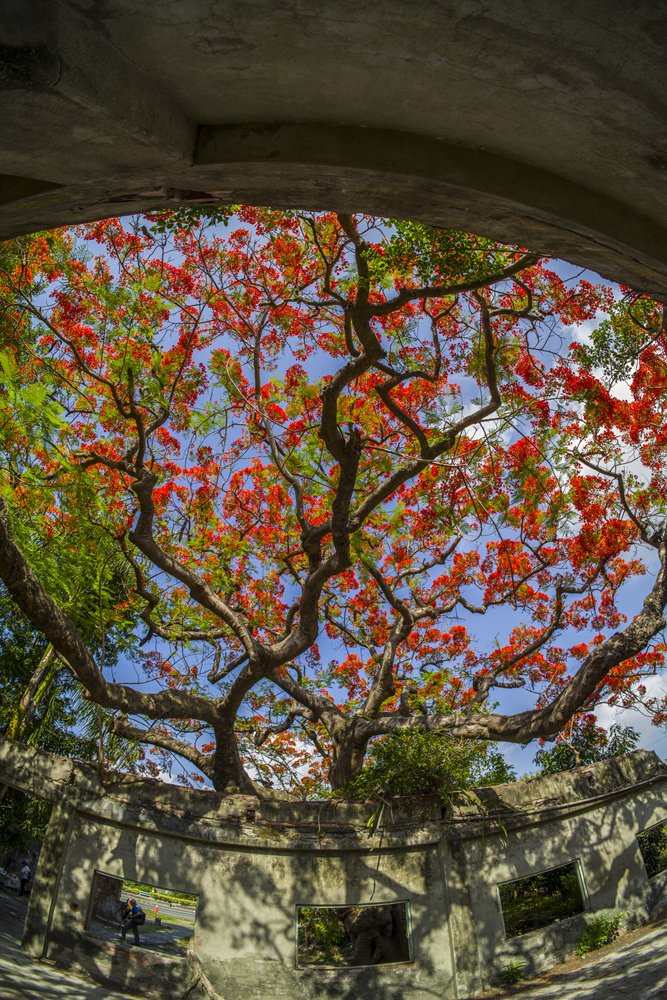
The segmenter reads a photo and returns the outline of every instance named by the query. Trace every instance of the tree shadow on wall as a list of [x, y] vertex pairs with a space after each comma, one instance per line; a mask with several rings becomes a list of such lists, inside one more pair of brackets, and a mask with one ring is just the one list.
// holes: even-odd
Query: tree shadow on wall
[[[223, 997], [236, 996], [249, 1000], [299, 996], [324, 1000], [354, 1000], [364, 995], [378, 1000], [441, 997], [452, 994], [449, 952], [441, 866], [437, 847], [405, 849], [398, 852], [381, 847], [381, 837], [362, 834], [344, 850], [323, 851], [311, 847], [276, 848], [274, 836], [266, 847], [239, 847], [203, 842], [195, 820], [191, 832], [182, 826], [180, 835], [152, 835], [136, 828], [136, 817], [127, 812], [127, 825], [120, 814], [111, 823], [95, 820], [76, 846], [76, 866], [64, 874], [59, 899], [84, 899], [92, 890], [92, 871], [120, 871], [125, 878], [200, 896], [194, 940], [205, 973]], [[407, 963], [331, 969], [317, 967], [297, 968], [296, 957], [297, 907], [336, 904], [394, 903], [408, 901], [414, 958]], [[195, 975], [189, 962], [95, 938], [82, 929], [84, 914], [71, 914], [72, 919], [53, 928], [48, 956], [65, 965], [78, 963], [95, 979], [129, 991], [145, 987], [171, 999], [184, 991]], [[120, 837], [107, 842], [94, 827], [122, 829]]]
[[[492, 788], [482, 789], [479, 825], [478, 836], [468, 839], [464, 823], [455, 824], [450, 841], [452, 860], [467, 891], [478, 938], [484, 988], [498, 983], [505, 967], [512, 961], [524, 964], [524, 976], [531, 976], [572, 956], [582, 934], [595, 911], [624, 910], [629, 927], [635, 926], [652, 903], [652, 888], [642, 863], [635, 835], [654, 820], [661, 793], [634, 797], [630, 786], [628, 795], [610, 795], [608, 801], [591, 802], [599, 792], [594, 767], [576, 777], [581, 798], [566, 817], [558, 809], [551, 811], [548, 802], [537, 802], [531, 814], [524, 807], [514, 808]], [[506, 934], [498, 888], [499, 883], [541, 872], [578, 861], [582, 880], [584, 912], [512, 937]], [[493, 876], [494, 869], [507, 871], [503, 878]], [[650, 957], [642, 956], [638, 976]]]
[[[237, 963], [209, 961], [206, 965], [211, 980], [223, 996], [236, 995], [251, 998], [298, 995], [319, 1000], [357, 1000], [361, 997], [372, 997], [376, 1000], [403, 1000], [407, 997], [441, 997], [453, 994], [447, 971], [447, 954], [441, 956], [444, 969], [437, 970], [432, 958], [437, 946], [424, 947], [429, 937], [445, 930], [445, 916], [441, 907], [431, 906], [432, 897], [416, 892], [410, 885], [383, 869], [383, 862], [392, 852], [365, 845], [363, 850], [319, 853], [319, 862], [309, 867], [308, 862], [316, 852], [301, 852], [276, 852], [274, 860], [279, 869], [278, 878], [249, 855], [237, 862], [239, 884], [244, 889], [232, 900], [237, 908], [236, 919], [229, 924], [229, 944], [231, 949], [250, 963], [251, 973], [272, 981], [261, 988], [249, 989], [239, 982]], [[329, 968], [315, 965], [297, 966], [297, 915], [299, 907], [317, 907], [346, 902], [349, 909], [391, 902], [405, 899], [409, 904], [413, 956], [408, 962]], [[328, 862], [336, 871], [328, 891], [322, 872]], [[256, 915], [257, 908], [270, 913], [269, 917]], [[438, 862], [435, 848], [433, 861]]]

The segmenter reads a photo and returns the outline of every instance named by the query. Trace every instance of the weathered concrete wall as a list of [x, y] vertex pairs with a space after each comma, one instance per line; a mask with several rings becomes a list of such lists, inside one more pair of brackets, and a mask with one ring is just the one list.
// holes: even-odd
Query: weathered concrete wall
[[[377, 1000], [409, 1000], [436, 996], [445, 999], [476, 993], [493, 982], [509, 960], [523, 959], [532, 970], [544, 969], [569, 953], [596, 909], [623, 908], [632, 923], [646, 918], [665, 888], [664, 875], [649, 881], [637, 846], [636, 833], [667, 818], [667, 769], [654, 754], [641, 752], [560, 775], [459, 795], [446, 815], [437, 800], [406, 800], [385, 811], [380, 828], [371, 835], [367, 825], [373, 805], [360, 803], [261, 802], [251, 797], [195, 792], [147, 781], [104, 789], [91, 766], [58, 764], [53, 819], [27, 921], [25, 943], [32, 952], [66, 964], [79, 964], [98, 977], [172, 997], [175, 983], [187, 984], [189, 972], [184, 962], [103, 943], [86, 932], [95, 871], [198, 894], [200, 901], [194, 942], [208, 974], [223, 995], [253, 1000], [372, 997]], [[414, 961], [407, 964], [332, 971], [296, 968], [296, 910], [299, 905], [378, 903], [408, 901]], [[506, 940], [496, 885], [579, 859], [591, 910], [544, 929]], [[0, 781], [39, 780], [40, 758], [30, 749], [0, 745]]]
[[[347, 852], [279, 849], [273, 844], [261, 850], [172, 838], [79, 816], [72, 832], [72, 838], [58, 896], [78, 905], [84, 913], [95, 869], [199, 894], [196, 945], [208, 974], [223, 995], [250, 999], [328, 996], [331, 982], [340, 981], [340, 973], [295, 969], [297, 905], [385, 902], [409, 899], [413, 941], [418, 961], [409, 965], [344, 971], [345, 982], [363, 995], [388, 996], [453, 995], [453, 974], [437, 845], [379, 852], [360, 844]], [[45, 955], [57, 961], [72, 944], [71, 914], [65, 906], [56, 910]], [[128, 986], [136, 971], [130, 965]]]
[[0, 233], [4, 235], [171, 204], [216, 200], [372, 212], [474, 230], [581, 263], [658, 295], [667, 292], [667, 135], [665, 127], [667, 8], [660, 0], [615, 0], [611, 10], [593, 0], [520, 0], [491, 4], [483, 0], [383, 0], [382, 4], [342, 0], [314, 3], [310, 0], [180, 0], [176, 3], [138, 3], [134, 0], [4, 0], [0, 36], [0, 106], [3, 140], [0, 155]]
[[[534, 973], [548, 968], [570, 955], [591, 917], [600, 910], [622, 909], [630, 926], [646, 919], [662, 887], [649, 882], [636, 839], [637, 833], [667, 818], [667, 769], [658, 767], [651, 754], [640, 753], [552, 776], [492, 789], [480, 789], [459, 804], [447, 843], [468, 888], [472, 923], [476, 930], [481, 986], [489, 986], [508, 962], [520, 960]], [[520, 936], [506, 939], [497, 885], [578, 860], [588, 903], [588, 912]]]

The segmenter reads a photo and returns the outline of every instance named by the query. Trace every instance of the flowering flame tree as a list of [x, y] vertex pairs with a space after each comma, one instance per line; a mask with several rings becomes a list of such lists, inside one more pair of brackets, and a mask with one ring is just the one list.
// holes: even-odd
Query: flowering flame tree
[[[662, 667], [667, 583], [666, 483], [667, 332], [663, 307], [645, 297], [573, 276], [537, 255], [472, 236], [344, 214], [287, 213], [243, 207], [230, 218], [210, 220], [167, 213], [36, 235], [5, 246], [0, 261], [2, 333], [0, 576], [17, 603], [121, 737], [184, 757], [219, 790], [261, 791], [276, 780], [307, 793], [328, 783], [342, 789], [360, 772], [370, 740], [402, 729], [438, 732], [457, 738], [516, 742], [555, 737], [599, 702], [641, 698], [643, 679]], [[99, 604], [107, 618], [126, 623], [136, 640], [123, 682], [86, 643], [60, 598], [63, 565], [111, 551], [131, 567], [131, 587]], [[628, 620], [617, 600], [622, 584], [645, 571], [642, 550], [652, 573], [641, 608]], [[586, 342], [571, 344], [573, 324], [596, 328]], [[648, 705], [657, 723], [665, 718], [665, 704], [654, 698]], [[508, 688], [522, 709], [508, 713]]]

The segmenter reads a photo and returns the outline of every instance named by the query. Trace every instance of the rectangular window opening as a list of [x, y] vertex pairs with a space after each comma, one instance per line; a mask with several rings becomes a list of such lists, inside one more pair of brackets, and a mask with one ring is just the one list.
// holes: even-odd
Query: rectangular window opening
[[578, 860], [542, 872], [498, 885], [500, 901], [506, 936], [510, 938], [536, 930], [583, 912], [586, 908], [582, 877]]
[[667, 869], [667, 819], [637, 834], [637, 839], [648, 877], [652, 878], [659, 874]]
[[352, 967], [411, 962], [411, 953], [408, 903], [400, 902], [351, 906], [297, 906], [297, 966]]
[[[194, 930], [199, 897], [182, 891], [125, 879], [95, 870], [91, 895], [87, 928], [91, 934], [109, 941], [120, 942], [125, 928], [125, 941], [132, 946], [136, 943], [134, 923], [142, 950], [153, 950], [164, 954], [185, 955], [190, 945]], [[134, 921], [128, 902], [132, 898], [136, 905], [145, 916], [142, 923], [141, 914], [134, 913]]]

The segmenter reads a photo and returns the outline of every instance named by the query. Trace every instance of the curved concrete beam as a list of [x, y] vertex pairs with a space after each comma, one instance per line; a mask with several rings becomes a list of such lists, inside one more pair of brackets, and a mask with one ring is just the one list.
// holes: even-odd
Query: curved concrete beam
[[476, 231], [581, 263], [663, 297], [667, 289], [667, 64], [667, 7], [659, 0], [616, 0], [611, 8], [591, 0], [518, 0], [493, 5], [484, 0], [385, 0], [380, 4], [333, 0], [321, 6], [308, 0], [180, 0], [176, 3], [139, 3], [133, 0], [5, 0], [0, 51], [0, 106], [4, 130], [0, 161], [0, 235], [184, 202], [245, 200], [287, 207], [332, 208], [414, 218]]

